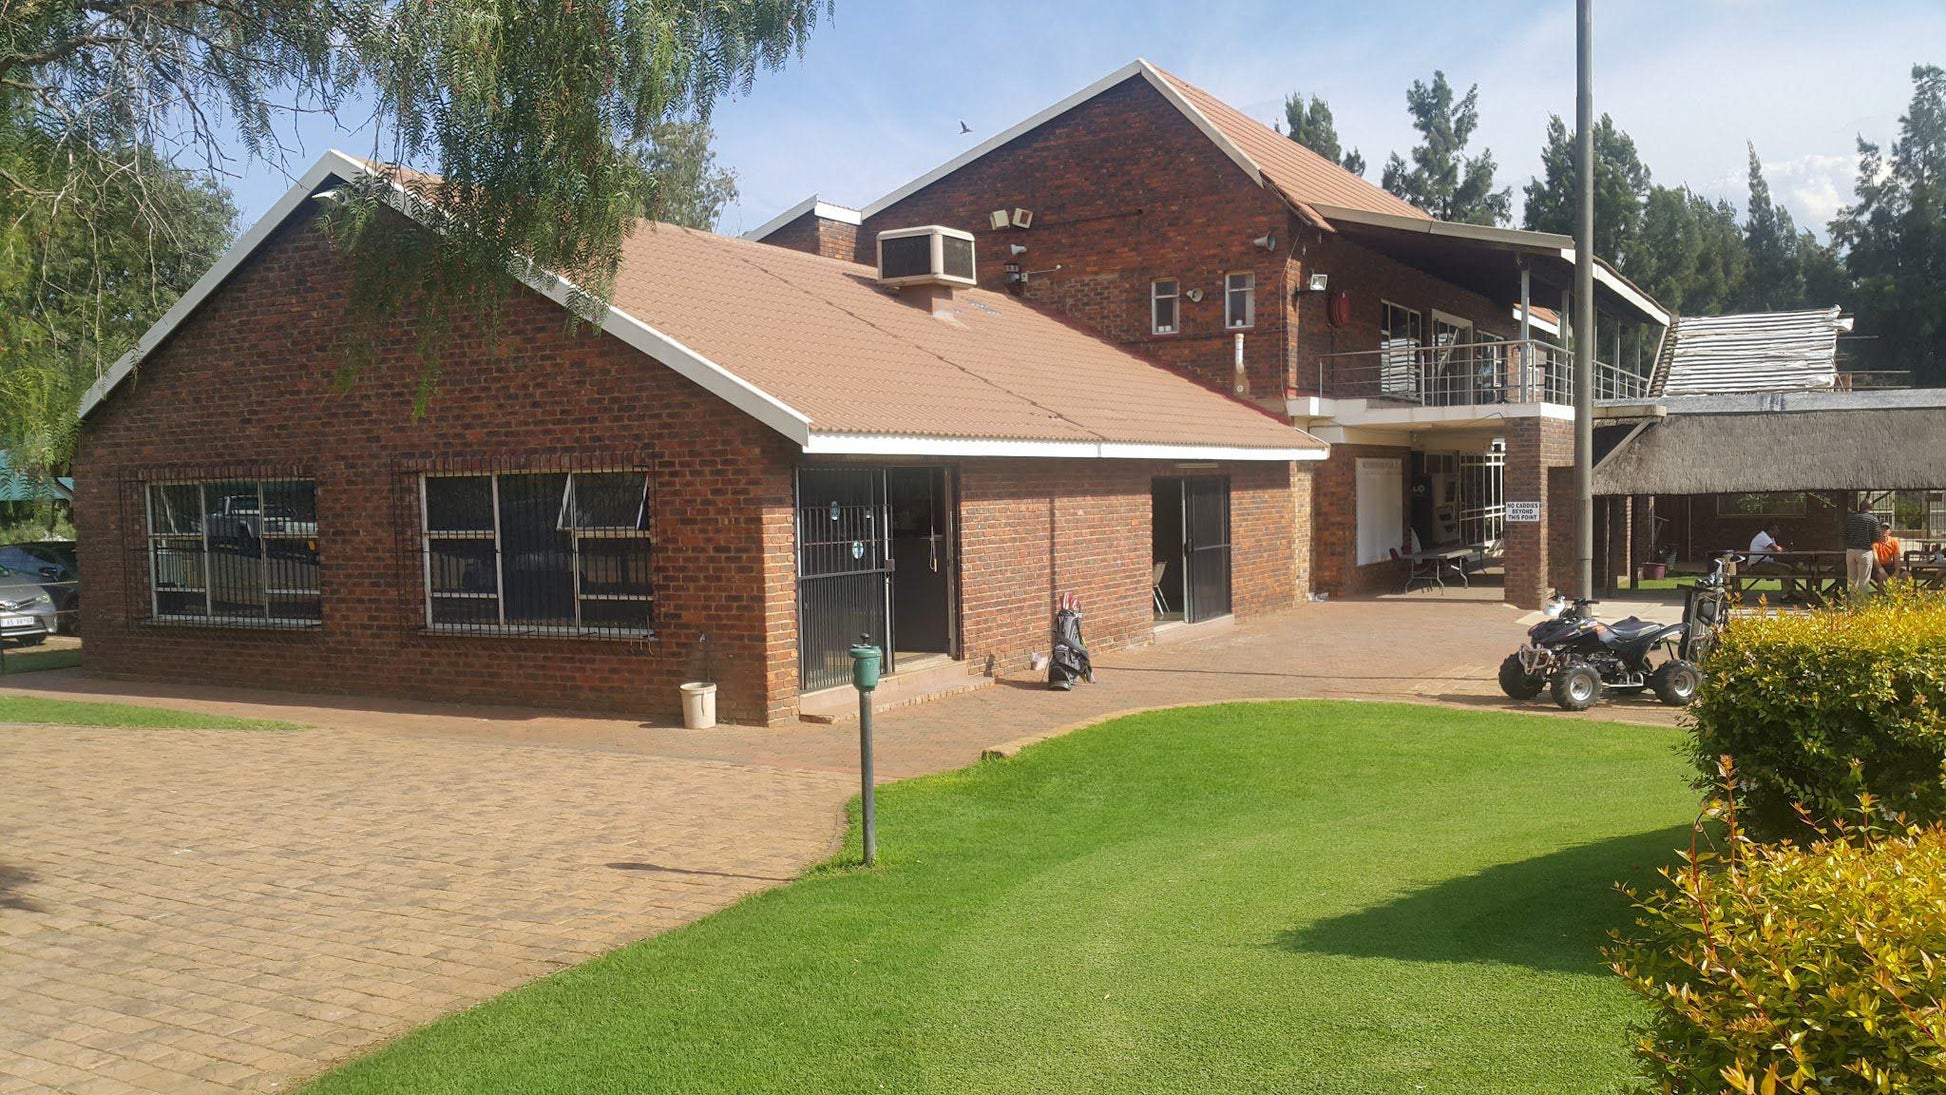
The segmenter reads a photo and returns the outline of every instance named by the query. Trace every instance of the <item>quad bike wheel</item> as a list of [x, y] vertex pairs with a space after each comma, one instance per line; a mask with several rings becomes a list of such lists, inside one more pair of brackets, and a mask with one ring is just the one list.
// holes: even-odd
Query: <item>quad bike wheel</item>
[[1543, 676], [1528, 674], [1518, 654], [1510, 654], [1501, 663], [1498, 673], [1499, 684], [1505, 694], [1514, 700], [1523, 701], [1533, 700], [1547, 686], [1547, 679]]
[[1557, 671], [1553, 676], [1550, 683], [1552, 699], [1563, 709], [1570, 711], [1585, 711], [1594, 705], [1602, 695], [1603, 685], [1599, 674], [1593, 667], [1583, 663], [1575, 663]]
[[1661, 702], [1668, 705], [1680, 707], [1688, 706], [1694, 699], [1701, 682], [1701, 674], [1696, 665], [1690, 661], [1677, 659], [1670, 661], [1657, 668], [1649, 677], [1649, 686]]

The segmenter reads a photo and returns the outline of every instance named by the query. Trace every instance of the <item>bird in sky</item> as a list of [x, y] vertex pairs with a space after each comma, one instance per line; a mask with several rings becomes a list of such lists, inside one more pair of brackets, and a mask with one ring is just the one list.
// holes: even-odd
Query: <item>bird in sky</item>
[[971, 128], [962, 120], [959, 123], [961, 134], [967, 134], [972, 132]]

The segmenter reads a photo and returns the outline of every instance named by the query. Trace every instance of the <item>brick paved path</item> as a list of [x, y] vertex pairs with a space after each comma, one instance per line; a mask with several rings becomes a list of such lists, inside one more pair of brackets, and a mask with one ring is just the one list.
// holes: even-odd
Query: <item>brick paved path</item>
[[[8, 690], [121, 700], [299, 721], [316, 729], [261, 733], [0, 726], [0, 1093], [277, 1090], [439, 1016], [623, 943], [677, 925], [790, 877], [834, 848], [856, 758], [854, 726], [700, 732], [523, 710], [369, 703], [280, 694], [131, 685], [51, 672], [9, 682]], [[1200, 639], [1101, 658], [1101, 683], [1061, 694], [1016, 681], [880, 716], [879, 769], [888, 779], [964, 765], [988, 746], [1147, 706], [1233, 698], [1320, 696], [1501, 706], [1492, 670], [1519, 638], [1518, 613], [1499, 604], [1413, 599], [1316, 604]], [[1671, 711], [1633, 700], [1599, 708], [1601, 718], [1671, 722]]]

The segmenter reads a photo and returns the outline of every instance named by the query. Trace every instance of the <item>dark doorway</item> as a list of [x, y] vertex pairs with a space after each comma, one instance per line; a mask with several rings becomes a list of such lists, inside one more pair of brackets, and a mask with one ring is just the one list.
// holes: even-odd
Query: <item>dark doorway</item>
[[1231, 553], [1228, 479], [1216, 475], [1156, 478], [1152, 490], [1152, 512], [1155, 606], [1158, 620], [1199, 622], [1231, 613]]
[[953, 514], [947, 470], [939, 467], [889, 468], [886, 473], [888, 507], [890, 511], [892, 574], [892, 641], [900, 658], [929, 654], [952, 654], [955, 649], [954, 577], [955, 565]]
[[885, 652], [884, 672], [897, 672], [900, 659], [929, 654], [956, 655], [956, 541], [951, 477], [947, 469], [934, 467], [891, 468], [800, 467], [796, 510], [800, 689], [808, 692], [850, 683], [849, 647], [863, 635]]

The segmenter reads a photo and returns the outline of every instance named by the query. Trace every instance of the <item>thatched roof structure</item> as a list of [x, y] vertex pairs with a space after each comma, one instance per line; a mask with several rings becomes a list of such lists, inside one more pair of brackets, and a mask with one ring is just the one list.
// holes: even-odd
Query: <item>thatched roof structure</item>
[[1819, 490], [1939, 489], [1946, 486], [1946, 412], [1930, 406], [1874, 409], [1810, 410], [1764, 413], [1675, 414], [1647, 423], [1611, 451], [1594, 467], [1594, 490], [1601, 495], [1660, 495]]

